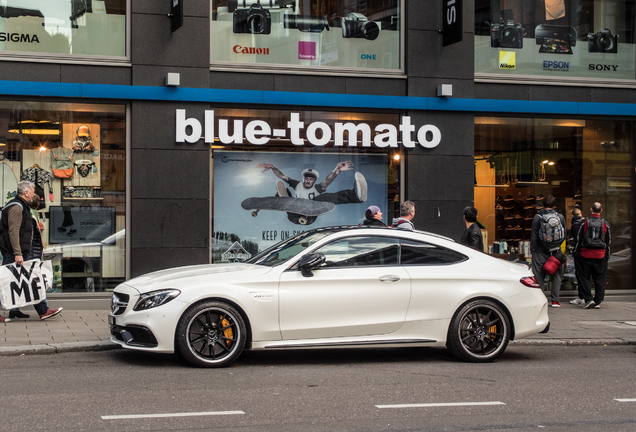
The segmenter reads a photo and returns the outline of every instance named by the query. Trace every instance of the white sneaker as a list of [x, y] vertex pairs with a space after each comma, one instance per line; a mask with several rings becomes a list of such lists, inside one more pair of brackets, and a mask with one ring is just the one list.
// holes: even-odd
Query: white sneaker
[[580, 298], [579, 298], [572, 300], [568, 303], [575, 305], [580, 305], [585, 304], [585, 300]]
[[357, 197], [361, 203], [367, 201], [367, 183], [365, 178], [360, 172], [356, 172], [355, 175], [355, 185], [354, 185]]

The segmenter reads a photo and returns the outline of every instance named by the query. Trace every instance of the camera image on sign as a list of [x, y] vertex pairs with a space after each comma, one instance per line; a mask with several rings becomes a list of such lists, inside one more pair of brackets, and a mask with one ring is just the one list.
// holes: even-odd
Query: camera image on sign
[[498, 47], [519, 49], [523, 48], [523, 28], [521, 23], [516, 23], [511, 19], [505, 21], [505, 23], [492, 23], [490, 28], [491, 42], [491, 47], [496, 48]]
[[612, 35], [611, 30], [607, 28], [605, 28], [600, 31], [596, 33], [588, 33], [587, 37], [588, 39], [588, 52], [593, 53], [617, 53], [618, 45], [617, 39], [619, 35]]

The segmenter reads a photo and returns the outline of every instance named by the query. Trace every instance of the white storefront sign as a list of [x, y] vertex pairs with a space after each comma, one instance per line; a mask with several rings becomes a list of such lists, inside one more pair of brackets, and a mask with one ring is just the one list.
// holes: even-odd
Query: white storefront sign
[[[402, 116], [399, 126], [391, 124], [378, 124], [372, 132], [371, 126], [365, 123], [337, 122], [332, 126], [324, 122], [317, 121], [307, 124], [300, 120], [300, 113], [291, 113], [286, 129], [274, 129], [264, 120], [253, 120], [244, 125], [242, 120], [233, 120], [233, 128], [230, 127], [228, 119], [216, 119], [214, 110], [205, 110], [203, 125], [197, 118], [187, 118], [185, 109], [176, 109], [176, 142], [194, 144], [204, 138], [204, 142], [211, 144], [217, 139], [223, 144], [243, 144], [244, 140], [253, 145], [265, 145], [273, 138], [289, 139], [293, 145], [304, 146], [307, 142], [314, 146], [325, 146], [333, 141], [333, 147], [359, 147], [398, 148], [400, 140], [403, 148], [414, 148], [419, 145], [425, 148], [434, 148], [440, 144], [442, 136], [439, 128], [434, 125], [424, 125], [416, 130], [416, 126], [412, 125], [410, 116]], [[358, 143], [358, 134], [361, 138]], [[229, 133], [230, 128], [234, 132]]]

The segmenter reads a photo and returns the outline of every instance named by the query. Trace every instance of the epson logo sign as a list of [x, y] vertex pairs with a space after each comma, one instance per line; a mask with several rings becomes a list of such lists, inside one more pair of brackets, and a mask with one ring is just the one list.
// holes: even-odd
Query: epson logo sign
[[557, 61], [544, 61], [543, 64], [543, 68], [556, 69], [569, 69], [569, 62]]
[[254, 120], [244, 124], [243, 120], [234, 119], [230, 128], [230, 120], [221, 118], [216, 120], [214, 110], [205, 110], [203, 124], [195, 118], [186, 118], [186, 109], [176, 109], [176, 142], [194, 144], [204, 138], [204, 142], [210, 144], [217, 140], [224, 144], [241, 144], [265, 145], [273, 138], [288, 139], [294, 146], [303, 146], [307, 143], [314, 146], [324, 146], [343, 147], [358, 147], [358, 140], [361, 147], [397, 148], [401, 137], [401, 145], [406, 148], [414, 148], [418, 145], [425, 148], [434, 148], [441, 143], [441, 131], [435, 125], [425, 125], [416, 130], [415, 126], [411, 124], [411, 116], [402, 116], [400, 125], [388, 124], [378, 124], [373, 130], [367, 123], [337, 122], [332, 125], [319, 121], [308, 123], [301, 121], [299, 113], [291, 113], [285, 129], [274, 129], [264, 120]]

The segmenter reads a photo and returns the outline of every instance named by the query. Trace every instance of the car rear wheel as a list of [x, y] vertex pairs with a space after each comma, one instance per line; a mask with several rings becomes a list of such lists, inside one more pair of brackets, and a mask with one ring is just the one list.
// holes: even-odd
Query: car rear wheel
[[463, 360], [474, 362], [486, 362], [494, 360], [504, 352], [510, 339], [510, 324], [506, 313], [496, 303], [486, 300], [476, 300], [465, 305], [457, 311], [452, 320], [448, 331], [447, 344], [448, 349], [457, 357]]
[[244, 348], [246, 337], [246, 327], [240, 314], [231, 306], [223, 302], [207, 301], [191, 308], [182, 316], [177, 327], [177, 345], [182, 356], [193, 365], [201, 367], [222, 367], [230, 365], [240, 354]]

